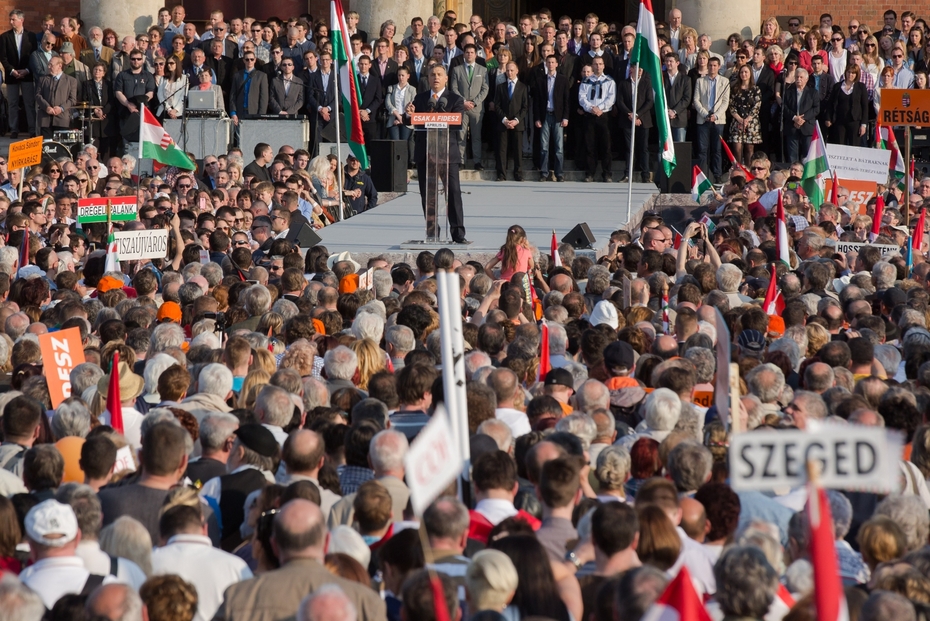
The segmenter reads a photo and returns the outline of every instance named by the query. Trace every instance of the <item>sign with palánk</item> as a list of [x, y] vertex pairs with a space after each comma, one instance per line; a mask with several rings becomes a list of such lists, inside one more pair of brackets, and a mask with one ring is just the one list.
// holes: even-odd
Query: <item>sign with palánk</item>
[[78, 200], [77, 219], [81, 224], [107, 222], [107, 204], [110, 203], [110, 221], [137, 221], [138, 209], [136, 197], [130, 196], [122, 197], [98, 198], [86, 198]]

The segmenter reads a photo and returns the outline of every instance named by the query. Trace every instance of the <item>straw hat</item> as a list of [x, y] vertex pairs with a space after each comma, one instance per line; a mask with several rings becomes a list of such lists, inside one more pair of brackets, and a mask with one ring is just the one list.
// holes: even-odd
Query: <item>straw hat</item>
[[[120, 361], [119, 366], [119, 381], [120, 397], [122, 401], [127, 401], [135, 398], [142, 394], [144, 387], [144, 379], [132, 371], [128, 364], [124, 361]], [[106, 374], [98, 381], [97, 388], [100, 395], [105, 397], [107, 395], [110, 379], [110, 374]]]

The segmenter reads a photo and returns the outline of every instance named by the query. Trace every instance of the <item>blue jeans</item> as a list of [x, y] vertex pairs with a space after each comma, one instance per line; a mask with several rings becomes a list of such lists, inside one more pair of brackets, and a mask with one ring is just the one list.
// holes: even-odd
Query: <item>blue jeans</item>
[[682, 127], [682, 128], [671, 127], [670, 129], [672, 138], [674, 142], [684, 142], [686, 139], [686, 134], [687, 128]]
[[390, 140], [401, 140], [405, 141], [409, 139], [413, 132], [413, 129], [404, 125], [396, 124], [388, 128], [388, 136]]
[[723, 126], [715, 123], [706, 122], [696, 126], [697, 134], [697, 156], [698, 164], [706, 173], [709, 172], [713, 175], [711, 182], [722, 175], [722, 161], [720, 137]]
[[542, 122], [542, 127], [540, 131], [541, 157], [541, 164], [540, 168], [543, 176], [548, 175], [549, 170], [549, 148], [551, 139], [553, 149], [555, 156], [555, 174], [557, 178], [563, 176], [563, 162], [564, 158], [563, 145], [563, 129], [560, 119], [556, 119], [552, 112], [547, 112], [545, 119]]
[[800, 161], [807, 156], [812, 138], [812, 136], [807, 136], [801, 135], [799, 131], [793, 127], [785, 128], [785, 135], [787, 162], [791, 163], [793, 162]]

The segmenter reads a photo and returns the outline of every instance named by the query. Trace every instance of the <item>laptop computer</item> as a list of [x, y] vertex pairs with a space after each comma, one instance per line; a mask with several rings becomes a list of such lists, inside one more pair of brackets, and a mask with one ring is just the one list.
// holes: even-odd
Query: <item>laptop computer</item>
[[191, 90], [188, 94], [188, 110], [213, 110], [217, 109], [216, 94], [212, 89], [203, 91], [197, 90]]

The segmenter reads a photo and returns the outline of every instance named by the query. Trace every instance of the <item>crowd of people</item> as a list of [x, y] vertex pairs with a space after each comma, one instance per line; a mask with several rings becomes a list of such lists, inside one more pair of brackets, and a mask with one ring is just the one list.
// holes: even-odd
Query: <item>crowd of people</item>
[[[839, 242], [870, 240], [882, 247], [904, 245], [930, 192], [930, 179], [918, 180], [906, 214], [899, 189], [883, 189], [886, 206], [875, 228], [875, 204], [858, 205], [844, 188], [815, 211], [798, 185], [798, 163], [779, 171], [772, 156], [745, 148], [754, 179], [735, 169], [722, 189], [704, 197], [707, 216], [678, 232], [654, 211], [612, 236], [605, 255], [594, 258], [563, 243], [553, 256], [532, 246], [519, 224], [508, 228], [499, 254], [482, 264], [447, 248], [419, 254], [413, 266], [378, 255], [361, 264], [342, 248], [300, 247], [300, 232], [377, 203], [357, 159], [349, 158], [342, 190], [333, 174], [340, 162], [299, 145], [207, 156], [195, 172], [166, 166], [153, 177], [133, 180], [134, 157], [112, 155], [104, 142], [24, 172], [0, 160], [0, 482], [0, 621], [199, 620], [401, 621], [639, 620], [684, 567], [712, 619], [815, 620], [806, 487], [767, 493], [733, 490], [727, 453], [732, 431], [705, 398], [715, 388], [718, 343], [738, 362], [740, 432], [811, 428], [813, 421], [894, 429], [904, 437], [898, 494], [828, 491], [839, 570], [851, 619], [915, 621], [930, 611], [930, 330], [930, 264], [923, 246], [910, 257], [869, 245], [837, 253]], [[522, 63], [555, 38], [555, 53], [546, 55], [552, 94], [566, 86], [558, 71], [574, 58], [597, 78], [578, 87], [592, 101], [626, 92], [604, 73], [623, 74], [623, 54], [601, 48], [616, 28], [589, 15], [578, 23], [544, 13], [510, 24], [431, 17], [403, 43], [390, 22], [372, 42], [384, 59], [432, 44], [434, 84], [447, 84], [442, 52], [452, 51], [450, 89], [484, 75], [467, 60], [480, 49], [502, 71], [497, 103], [533, 100], [508, 54], [523, 44]], [[444, 398], [436, 273], [456, 273], [460, 282], [470, 460], [465, 482], [451, 486], [420, 515], [413, 513], [404, 457]], [[62, 20], [60, 38], [51, 19], [36, 40], [15, 11], [0, 43], [8, 96], [29, 111], [29, 74], [8, 71], [9, 47], [63, 39], [54, 67], [73, 65], [67, 54], [110, 57], [97, 73], [112, 77], [117, 62], [142, 64], [201, 57], [185, 48], [199, 33], [177, 7], [159, 14], [159, 26], [107, 53], [117, 34]], [[138, 197], [138, 220], [120, 224], [123, 230], [168, 229], [167, 257], [112, 264], [105, 224], [74, 222], [80, 197]], [[275, 23], [219, 19], [210, 25], [218, 54], [270, 57], [282, 51]], [[85, 359], [67, 374], [68, 397], [57, 403], [56, 362], [42, 357], [42, 335], [76, 329]], [[288, 58], [326, 60], [325, 23], [287, 21]], [[737, 40], [732, 57], [707, 63], [715, 81], [698, 81], [693, 93], [717, 92], [719, 68], [733, 62], [739, 91], [756, 89], [747, 50]], [[752, 138], [774, 125], [754, 122], [752, 92], [733, 94], [733, 134]], [[675, 10], [659, 32], [698, 66], [705, 44], [686, 33]], [[589, 136], [608, 151], [617, 120], [593, 105]], [[781, 262], [772, 208], [782, 190], [791, 260]], [[504, 143], [511, 156], [522, 156], [520, 121], [508, 115]], [[751, 55], [789, 42], [769, 20]], [[536, 101], [537, 120], [553, 137], [575, 117], [559, 120]], [[773, 276], [785, 307], [776, 315], [760, 308]], [[665, 56], [672, 88], [686, 85], [674, 54]], [[802, 72], [783, 101], [805, 101]], [[843, 97], [858, 91], [854, 80], [838, 85]], [[918, 21], [905, 12], [901, 24], [912, 34]], [[379, 65], [359, 56], [362, 76]], [[320, 52], [301, 50], [303, 32]], [[411, 102], [404, 93], [393, 99], [404, 111]], [[688, 132], [686, 105], [676, 131]], [[703, 121], [722, 122], [710, 106]], [[367, 131], [383, 131], [371, 113]], [[718, 313], [732, 338], [718, 333]]]

